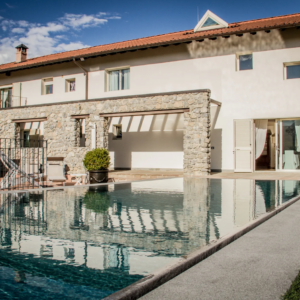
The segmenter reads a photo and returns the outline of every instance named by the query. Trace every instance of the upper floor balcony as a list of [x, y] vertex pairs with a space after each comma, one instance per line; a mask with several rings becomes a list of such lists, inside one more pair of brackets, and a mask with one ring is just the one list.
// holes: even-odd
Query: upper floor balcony
[[6, 89], [0, 89], [0, 108], [8, 108], [13, 107], [26, 106], [27, 104], [27, 97], [16, 96], [12, 95], [12, 89], [10, 88]]

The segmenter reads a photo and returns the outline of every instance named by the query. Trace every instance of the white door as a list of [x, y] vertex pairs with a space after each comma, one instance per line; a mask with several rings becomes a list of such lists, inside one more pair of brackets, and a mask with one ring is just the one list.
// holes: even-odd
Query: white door
[[234, 170], [236, 172], [253, 172], [253, 151], [254, 147], [253, 142], [254, 144], [253, 133], [253, 120], [246, 119], [244, 120], [234, 120], [234, 165], [235, 163]]

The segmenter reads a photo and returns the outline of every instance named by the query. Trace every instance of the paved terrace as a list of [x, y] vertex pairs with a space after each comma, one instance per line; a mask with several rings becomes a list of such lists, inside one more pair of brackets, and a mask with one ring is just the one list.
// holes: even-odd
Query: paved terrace
[[280, 213], [254, 229], [231, 244], [227, 246], [193, 267], [161, 286], [141, 298], [144, 300], [168, 299], [173, 300], [191, 299], [212, 300], [222, 300], [226, 299], [235, 300], [245, 299], [250, 300], [255, 300], [260, 299], [269, 300], [279, 299], [285, 293], [300, 270], [300, 228], [299, 224], [300, 208], [300, 200]]
[[[245, 173], [223, 172], [214, 172], [210, 175], [205, 177], [212, 178], [217, 178], [240, 179], [250, 179], [273, 180], [300, 180], [300, 172], [287, 172], [265, 171], [258, 171], [251, 173]], [[183, 171], [157, 170], [119, 170], [117, 171], [112, 171], [109, 173], [109, 177], [114, 179], [115, 181], [132, 180], [153, 179], [158, 178], [183, 177]]]

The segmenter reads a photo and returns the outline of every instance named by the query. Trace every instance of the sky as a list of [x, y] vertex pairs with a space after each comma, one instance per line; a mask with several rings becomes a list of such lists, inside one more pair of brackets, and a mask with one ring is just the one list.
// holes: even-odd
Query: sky
[[0, 64], [15, 61], [15, 46], [22, 43], [29, 47], [28, 58], [93, 46], [161, 34], [185, 30], [194, 28], [198, 21], [208, 9], [229, 23], [254, 19], [263, 18], [300, 12], [300, 0], [253, 0], [245, 2], [234, 0], [227, 1], [221, 0], [200, 1], [192, 0], [154, 0], [124, 1], [116, 0], [112, 1], [94, 0], [53, 0], [49, 1], [41, 0], [0, 0]]

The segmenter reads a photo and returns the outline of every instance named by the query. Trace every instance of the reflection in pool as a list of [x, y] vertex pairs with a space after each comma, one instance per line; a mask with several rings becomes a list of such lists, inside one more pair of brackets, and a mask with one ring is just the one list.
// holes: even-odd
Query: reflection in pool
[[37, 299], [60, 299], [100, 299], [135, 282], [156, 270], [180, 260], [180, 257], [230, 233], [237, 228], [266, 213], [299, 194], [300, 186], [298, 181], [257, 181], [249, 180], [176, 178], [160, 180], [111, 185], [94, 188], [85, 187], [50, 190], [37, 192], [0, 195], [0, 299], [22, 298]]

